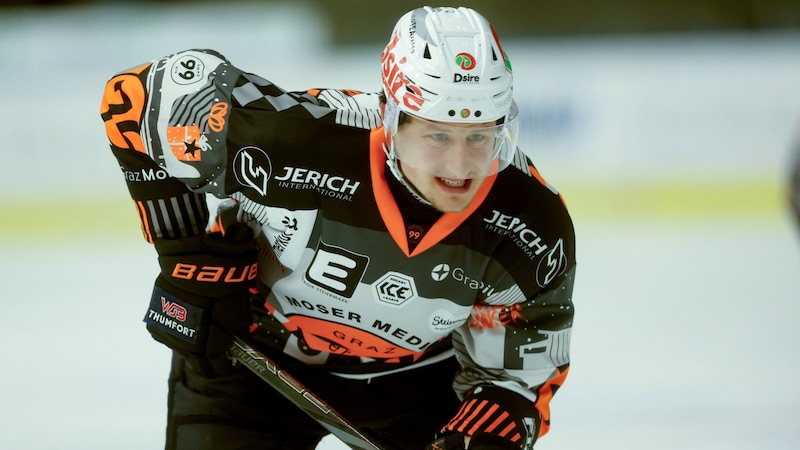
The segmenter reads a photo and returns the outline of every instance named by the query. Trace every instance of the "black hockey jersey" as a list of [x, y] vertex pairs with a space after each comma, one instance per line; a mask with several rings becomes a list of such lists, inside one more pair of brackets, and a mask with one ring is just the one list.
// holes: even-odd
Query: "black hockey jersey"
[[[567, 376], [573, 308], [571, 299], [575, 264], [574, 228], [560, 195], [541, 178], [531, 162], [520, 151], [514, 165], [486, 179], [467, 211], [441, 214], [422, 236], [407, 226], [410, 218], [400, 209], [388, 183], [378, 95], [325, 89], [289, 93], [260, 77], [239, 70], [214, 51], [184, 51], [115, 75], [106, 86], [101, 109], [109, 140], [133, 198], [147, 241], [200, 235], [214, 219], [208, 204], [219, 203], [256, 230], [261, 253], [258, 279], [263, 298], [254, 306], [263, 315], [256, 343], [345, 376], [374, 376], [383, 372], [411, 369], [455, 352], [462, 368], [453, 385], [466, 403], [447, 428], [465, 433], [495, 425], [494, 432], [519, 442], [523, 449], [548, 430], [550, 398]], [[484, 387], [500, 387], [509, 400], [480, 397]]]

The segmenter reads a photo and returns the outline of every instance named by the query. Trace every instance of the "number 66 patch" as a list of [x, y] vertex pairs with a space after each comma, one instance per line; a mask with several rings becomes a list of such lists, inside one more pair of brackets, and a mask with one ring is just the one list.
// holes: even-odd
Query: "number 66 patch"
[[176, 83], [182, 85], [187, 85], [192, 84], [201, 80], [203, 76], [204, 69], [204, 65], [202, 61], [193, 55], [184, 55], [175, 61], [170, 71], [172, 80]]

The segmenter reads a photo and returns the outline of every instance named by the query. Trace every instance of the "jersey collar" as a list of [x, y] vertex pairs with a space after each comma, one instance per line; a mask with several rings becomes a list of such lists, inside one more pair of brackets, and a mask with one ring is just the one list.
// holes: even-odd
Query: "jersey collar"
[[457, 213], [445, 213], [438, 219], [416, 247], [413, 252], [409, 252], [404, 221], [400, 210], [391, 192], [385, 176], [384, 168], [386, 161], [384, 133], [383, 128], [377, 128], [371, 131], [370, 140], [370, 169], [374, 196], [384, 224], [398, 247], [409, 257], [418, 255], [442, 240], [464, 222], [482, 203], [486, 198], [496, 179], [497, 174], [491, 175], [484, 180], [471, 202], [465, 210]]

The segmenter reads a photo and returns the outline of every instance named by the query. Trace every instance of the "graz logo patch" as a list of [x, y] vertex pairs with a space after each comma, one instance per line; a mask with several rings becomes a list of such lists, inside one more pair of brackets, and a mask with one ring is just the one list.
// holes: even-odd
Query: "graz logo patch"
[[234, 156], [232, 164], [232, 169], [235, 179], [240, 185], [251, 188], [264, 197], [267, 192], [267, 184], [272, 172], [272, 165], [270, 159], [264, 151], [256, 147], [248, 146], [240, 149]]

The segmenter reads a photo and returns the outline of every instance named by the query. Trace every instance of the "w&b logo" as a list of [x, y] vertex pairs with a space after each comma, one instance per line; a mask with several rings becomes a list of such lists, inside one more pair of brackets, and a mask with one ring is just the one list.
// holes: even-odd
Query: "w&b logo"
[[167, 301], [162, 295], [161, 302], [162, 312], [166, 315], [175, 319], [183, 323], [187, 318], [187, 310], [182, 306], [174, 302]]

